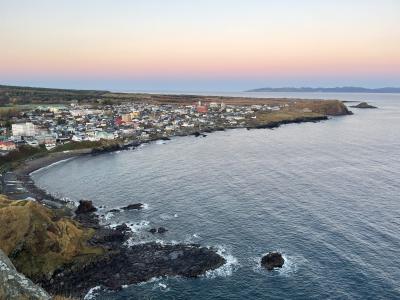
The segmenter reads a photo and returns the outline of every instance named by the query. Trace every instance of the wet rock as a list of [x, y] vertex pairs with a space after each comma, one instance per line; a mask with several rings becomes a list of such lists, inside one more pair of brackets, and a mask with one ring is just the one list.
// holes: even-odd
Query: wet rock
[[168, 231], [167, 229], [163, 227], [159, 227], [157, 231], [158, 233], [162, 234]]
[[128, 226], [127, 224], [123, 223], [123, 224], [116, 226], [115, 229], [117, 231], [124, 233], [130, 232], [131, 230]]
[[142, 203], [139, 203], [135, 204], [131, 204], [127, 206], [120, 208], [123, 210], [138, 210], [143, 209], [143, 205], [144, 206]]
[[157, 229], [155, 228], [151, 228], [149, 231], [150, 233], [155, 234], [157, 231]]
[[280, 268], [283, 266], [284, 262], [284, 260], [281, 253], [277, 252], [269, 252], [268, 254], [262, 257], [261, 261], [261, 265], [267, 269], [268, 270], [272, 270], [275, 268]]
[[117, 251], [110, 252], [105, 256], [98, 260], [84, 264], [86, 265], [77, 264], [72, 267], [61, 271], [53, 277], [53, 283], [45, 282], [45, 288], [52, 292], [62, 289], [66, 293], [74, 297], [81, 297], [86, 294], [91, 287], [99, 285], [112, 290], [118, 289], [123, 285], [128, 285], [146, 281], [154, 277], [167, 276], [173, 276], [196, 277], [203, 274], [207, 271], [216, 269], [226, 263], [225, 259], [219, 255], [212, 249], [180, 244], [181, 245], [164, 245], [157, 243], [148, 243], [146, 244], [138, 244], [128, 248], [124, 247]]
[[195, 136], [195, 137], [199, 137], [201, 134], [201, 133], [197, 131], [191, 134]]
[[92, 201], [88, 200], [80, 200], [79, 203], [79, 205], [75, 212], [77, 214], [84, 214], [91, 213], [97, 211], [97, 210], [93, 205]]
[[357, 105], [353, 106], [350, 107], [354, 108], [369, 109], [376, 109], [377, 107], [370, 105], [366, 102], [362, 102]]
[[36, 285], [30, 280], [23, 275], [17, 272], [14, 266], [7, 256], [0, 250], [0, 299], [4, 299], [41, 300], [49, 300], [52, 298], [42, 288]]
[[109, 228], [101, 227], [98, 228], [93, 236], [89, 242], [90, 245], [97, 246], [101, 246], [110, 249], [119, 248], [121, 244], [125, 242], [131, 235], [131, 231], [129, 227], [125, 223], [120, 225], [119, 225], [113, 229]]
[[107, 212], [113, 213], [116, 213], [122, 211], [119, 209], [112, 209]]

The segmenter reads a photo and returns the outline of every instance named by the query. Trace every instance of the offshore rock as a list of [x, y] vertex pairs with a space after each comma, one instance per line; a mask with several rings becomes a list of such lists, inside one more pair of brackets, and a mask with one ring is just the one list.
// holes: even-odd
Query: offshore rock
[[138, 203], [136, 204], [131, 204], [127, 206], [120, 208], [123, 210], [138, 210], [143, 209], [144, 205], [142, 203]]
[[79, 203], [79, 205], [75, 212], [77, 214], [84, 214], [91, 213], [97, 211], [97, 210], [93, 205], [92, 201], [88, 200], [80, 200]]
[[350, 106], [354, 108], [369, 109], [376, 109], [377, 107], [370, 105], [366, 102], [362, 102], [357, 105], [353, 106]]
[[167, 229], [163, 227], [159, 227], [158, 229], [158, 233], [162, 234], [168, 231]]
[[23, 275], [17, 272], [16, 268], [14, 266], [7, 256], [0, 250], [0, 299], [8, 299], [31, 300], [50, 300], [51, 298], [42, 288], [36, 285], [30, 280]]
[[261, 261], [261, 265], [267, 269], [268, 270], [272, 270], [275, 268], [280, 268], [283, 266], [284, 262], [284, 260], [280, 252], [269, 252], [268, 254], [262, 257]]
[[195, 135], [193, 136], [197, 137], [201, 136], [201, 133], [197, 131], [195, 132], [194, 132], [190, 135]]

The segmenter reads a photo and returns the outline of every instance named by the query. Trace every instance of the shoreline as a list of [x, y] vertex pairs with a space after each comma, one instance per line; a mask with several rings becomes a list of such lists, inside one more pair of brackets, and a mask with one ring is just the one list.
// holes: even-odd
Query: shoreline
[[[68, 201], [60, 199], [37, 187], [31, 177], [33, 172], [64, 160], [89, 155], [95, 155], [127, 149], [135, 148], [143, 144], [151, 143], [161, 140], [170, 140], [170, 137], [158, 137], [150, 140], [133, 142], [125, 145], [118, 144], [111, 148], [71, 150], [67, 152], [57, 152], [35, 159], [29, 159], [12, 171], [18, 178], [26, 190], [33, 195], [36, 200], [49, 208], [58, 210], [63, 209], [63, 216], [77, 222], [86, 228], [95, 229], [95, 236], [88, 241], [90, 245], [95, 245], [108, 249], [105, 254], [94, 261], [86, 263], [82, 266], [75, 265], [56, 270], [51, 279], [51, 283], [47, 280], [37, 280], [49, 293], [66, 294], [82, 297], [94, 286], [100, 285], [108, 289], [117, 290], [123, 285], [144, 282], [152, 277], [169, 276], [197, 277], [210, 270], [215, 270], [226, 264], [225, 258], [219, 255], [215, 249], [193, 244], [180, 243], [175, 245], [168, 244], [164, 245], [152, 242], [126, 247], [123, 242], [135, 235], [126, 228], [126, 224], [122, 224], [113, 229], [100, 225], [98, 216], [91, 212], [78, 215], [73, 211], [77, 208], [72, 206]], [[188, 136], [199, 137], [215, 131], [224, 131], [228, 129], [273, 129], [285, 124], [312, 122], [317, 122], [329, 119], [328, 116], [315, 116], [306, 118], [298, 118], [273, 122], [246, 127], [217, 128], [205, 128], [199, 131], [195, 129], [176, 136]], [[171, 259], [177, 252], [182, 253], [181, 261], [177, 266], [175, 260]], [[127, 263], [135, 265], [138, 269], [132, 268], [125, 269]], [[161, 252], [162, 261], [158, 261]], [[104, 275], [105, 268], [109, 275]], [[118, 279], [112, 276], [117, 273]], [[139, 262], [141, 267], [137, 267]]]
[[187, 137], [192, 136], [196, 137], [205, 136], [210, 133], [229, 130], [240, 129], [245, 129], [249, 130], [256, 129], [272, 129], [280, 127], [282, 125], [306, 123], [314, 123], [322, 121], [329, 120], [329, 116], [323, 116], [302, 117], [290, 120], [284, 120], [243, 127], [225, 127], [205, 128], [202, 130], [193, 129], [183, 134], [165, 137], [159, 137], [143, 141], [134, 141], [129, 144], [115, 147], [110, 149], [97, 150], [94, 148], [90, 148], [51, 153], [43, 157], [27, 160], [21, 165], [10, 171], [16, 175], [26, 189], [35, 196], [39, 196], [37, 200], [41, 201], [46, 197], [51, 198], [47, 200], [55, 201], [59, 203], [68, 203], [64, 200], [61, 200], [38, 187], [34, 183], [30, 175], [34, 172], [65, 160], [71, 159], [82, 156], [92, 155], [96, 155], [130, 149], [134, 149], [143, 144], [148, 144], [160, 141], [170, 140], [171, 138], [180, 137]]

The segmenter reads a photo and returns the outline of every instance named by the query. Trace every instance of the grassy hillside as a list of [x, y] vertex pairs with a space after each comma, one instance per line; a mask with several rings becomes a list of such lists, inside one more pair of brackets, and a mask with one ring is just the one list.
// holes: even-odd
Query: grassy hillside
[[62, 213], [48, 209], [36, 202], [30, 201], [10, 201], [5, 196], [0, 195], [0, 243], [0, 247], [12, 260], [18, 271], [32, 278], [47, 278], [58, 268], [65, 264], [85, 258], [94, 257], [104, 253], [103, 249], [88, 246], [86, 242], [95, 232], [91, 229], [84, 228], [71, 219], [62, 217]]

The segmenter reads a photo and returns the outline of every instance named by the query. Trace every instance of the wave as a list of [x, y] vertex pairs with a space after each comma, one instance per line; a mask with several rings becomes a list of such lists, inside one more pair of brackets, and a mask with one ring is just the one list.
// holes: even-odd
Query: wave
[[84, 297], [83, 299], [86, 300], [92, 300], [96, 298], [98, 296], [99, 296], [101, 289], [102, 289], [101, 286], [97, 286], [92, 288], [88, 291], [88, 292]]
[[69, 158], [60, 160], [50, 164], [42, 167], [29, 173], [29, 175], [32, 175], [38, 172], [49, 169], [57, 165], [64, 163], [68, 161], [77, 158], [75, 157], [71, 157]]
[[214, 270], [210, 270], [206, 272], [204, 276], [205, 278], [209, 278], [224, 277], [231, 276], [233, 273], [239, 266], [240, 265], [236, 257], [235, 257], [231, 254], [222, 246], [217, 246], [217, 254], [218, 254], [223, 257], [226, 261], [226, 263], [222, 266]]

